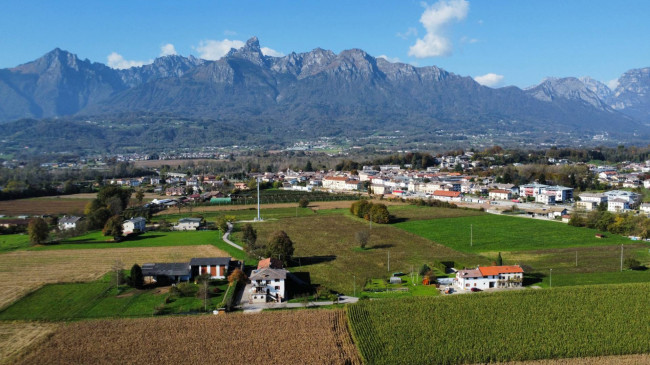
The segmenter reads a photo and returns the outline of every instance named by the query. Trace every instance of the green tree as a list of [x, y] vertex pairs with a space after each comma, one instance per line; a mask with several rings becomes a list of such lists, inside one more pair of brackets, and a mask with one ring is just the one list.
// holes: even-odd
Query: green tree
[[40, 244], [44, 242], [48, 239], [49, 233], [49, 228], [47, 223], [44, 219], [40, 218], [35, 218], [30, 221], [28, 225], [28, 233], [30, 240], [31, 244]]
[[266, 256], [271, 257], [278, 257], [283, 263], [286, 266], [293, 256], [294, 250], [293, 243], [287, 234], [283, 231], [276, 231], [271, 234], [268, 240], [266, 251]]
[[101, 205], [108, 206], [109, 204], [109, 200], [113, 197], [117, 197], [120, 202], [121, 210], [124, 210], [128, 205], [132, 192], [130, 189], [125, 189], [118, 186], [109, 185], [100, 189], [97, 195], [97, 199]]
[[130, 282], [132, 286], [139, 289], [143, 288], [144, 284], [144, 278], [141, 267], [137, 264], [134, 264], [131, 269], [130, 274]]
[[371, 219], [375, 223], [386, 224], [390, 222], [390, 215], [386, 205], [379, 203], [373, 204], [369, 212], [369, 216], [365, 219]]
[[298, 206], [301, 208], [306, 208], [309, 204], [310, 203], [308, 199], [307, 198], [303, 196], [304, 197], [301, 197], [298, 203]]
[[119, 241], [122, 237], [123, 232], [122, 221], [122, 217], [116, 215], [109, 218], [106, 223], [102, 231], [104, 236], [111, 236], [116, 240], [114, 241]]
[[424, 264], [423, 264], [419, 271], [419, 275], [423, 276], [429, 271], [431, 271], [431, 269], [426, 263]]
[[499, 252], [498, 255], [497, 260], [496, 262], [497, 266], [502, 266], [503, 264], [503, 260], [501, 254], [501, 252]]
[[309, 172], [314, 171], [312, 164], [310, 160], [308, 160], [305, 166], [304, 171]]
[[102, 207], [92, 212], [87, 216], [87, 228], [90, 230], [100, 229], [105, 226], [106, 222], [111, 217], [111, 213], [106, 207]]
[[242, 229], [242, 233], [243, 237], [242, 238], [244, 242], [247, 246], [254, 247], [257, 240], [257, 232], [250, 223], [246, 223], [243, 227]]

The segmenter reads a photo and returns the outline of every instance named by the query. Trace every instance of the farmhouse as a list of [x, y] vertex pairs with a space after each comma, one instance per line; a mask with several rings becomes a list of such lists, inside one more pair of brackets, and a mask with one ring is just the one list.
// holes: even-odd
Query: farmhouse
[[136, 217], [131, 219], [127, 220], [122, 224], [123, 230], [123, 234], [126, 235], [131, 234], [135, 232], [146, 232], [146, 219], [143, 217]]
[[523, 278], [523, 269], [517, 265], [510, 266], [496, 266], [478, 267], [475, 269], [458, 270], [455, 281], [460, 290], [471, 290], [471, 288], [477, 288], [482, 290], [496, 288], [513, 288], [522, 286]]
[[178, 231], [197, 230], [202, 224], [202, 219], [200, 218], [181, 218], [178, 222], [173, 228], [173, 229]]
[[71, 216], [63, 216], [65, 217], [60, 218], [58, 222], [58, 226], [61, 231], [72, 229], [76, 229], [78, 223], [81, 219], [81, 217]]
[[250, 302], [257, 303], [264, 303], [270, 301], [280, 302], [286, 299], [285, 283], [287, 276], [287, 271], [284, 269], [263, 268], [263, 269], [254, 270], [250, 277], [252, 287], [249, 292]]

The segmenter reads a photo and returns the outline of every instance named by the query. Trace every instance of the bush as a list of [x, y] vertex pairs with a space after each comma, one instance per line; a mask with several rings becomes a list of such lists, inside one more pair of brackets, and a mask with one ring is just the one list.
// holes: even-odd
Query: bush
[[131, 269], [130, 274], [130, 285], [136, 288], [141, 289], [144, 285], [144, 277], [142, 273], [142, 270], [140, 266], [136, 264], [134, 264]]
[[302, 208], [306, 208], [309, 204], [310, 203], [308, 199], [305, 197], [301, 197], [298, 203], [299, 207]]
[[370, 233], [369, 232], [364, 230], [365, 231], [360, 231], [356, 232], [355, 237], [355, 238], [357, 242], [361, 248], [365, 248], [368, 243], [370, 237]]

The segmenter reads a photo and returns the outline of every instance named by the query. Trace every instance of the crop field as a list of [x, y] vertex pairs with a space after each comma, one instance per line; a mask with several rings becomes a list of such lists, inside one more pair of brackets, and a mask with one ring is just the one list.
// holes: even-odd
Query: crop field
[[514, 361], [648, 353], [650, 349], [650, 312], [647, 307], [650, 300], [650, 284], [621, 284], [592, 287], [579, 287], [492, 293], [426, 298], [387, 299], [380, 301], [363, 301], [346, 307], [353, 335], [365, 362], [375, 364], [417, 363], [425, 359], [433, 363], [447, 364], [456, 363], [484, 363], [502, 361]]
[[210, 245], [198, 246], [164, 247], [124, 248], [76, 250], [28, 251], [23, 250], [0, 254], [0, 309], [47, 283], [76, 282], [84, 282], [96, 280], [109, 271], [117, 259], [124, 263], [125, 270], [135, 263], [141, 264], [147, 262], [175, 262], [187, 260], [193, 257], [209, 257], [228, 256], [225, 252]]
[[0, 252], [12, 251], [18, 249], [29, 247], [31, 245], [29, 237], [26, 233], [24, 234], [8, 234], [0, 235]]
[[466, 252], [483, 253], [503, 251], [539, 250], [541, 249], [629, 244], [634, 242], [624, 237], [607, 233], [604, 239], [595, 238], [595, 233], [604, 233], [593, 229], [569, 226], [561, 223], [524, 218], [486, 214], [478, 216], [402, 222], [394, 225], [404, 230], [421, 236], [460, 251]]
[[64, 214], [79, 214], [83, 213], [84, 208], [89, 200], [60, 198], [61, 199], [51, 198], [33, 198], [31, 199], [23, 199], [0, 201], [0, 215], [12, 216], [25, 215], [42, 215], [47, 214], [51, 215]]
[[[309, 271], [313, 284], [321, 284], [331, 289], [348, 294], [353, 294], [355, 275], [357, 289], [361, 288], [367, 279], [387, 277], [392, 272], [400, 271], [410, 273], [411, 267], [415, 270], [425, 263], [432, 265], [434, 260], [449, 260], [461, 262], [468, 266], [489, 263], [487, 259], [475, 255], [459, 252], [416, 235], [396, 228], [391, 225], [381, 225], [373, 224], [368, 245], [365, 250], [360, 250], [355, 240], [356, 232], [370, 229], [369, 225], [361, 220], [338, 214], [330, 215], [317, 214], [311, 217], [287, 218], [277, 221], [253, 223], [253, 227], [258, 231], [258, 242], [265, 242], [273, 231], [284, 230], [294, 242], [294, 254], [296, 267], [291, 268], [292, 271]], [[241, 232], [233, 235], [234, 239], [241, 242]], [[388, 255], [390, 251], [390, 272], [388, 266]]]
[[29, 347], [37, 344], [55, 331], [59, 325], [47, 323], [25, 322], [0, 322], [0, 364], [8, 364], [13, 362], [18, 355], [26, 351]]
[[551, 277], [547, 271], [540, 282], [534, 285], [547, 288], [551, 285], [554, 287], [568, 286], [587, 285], [615, 284], [630, 283], [645, 283], [650, 282], [650, 270], [640, 271], [626, 270], [622, 271], [582, 273], [577, 274], [571, 273], [556, 273], [554, 269]]
[[253, 315], [243, 314], [234, 314], [214, 316], [202, 316], [83, 321], [72, 323], [60, 329], [48, 340], [22, 358], [18, 364], [50, 363], [63, 364], [79, 363], [126, 364], [185, 364], [204, 363], [208, 358], [210, 363], [229, 363], [258, 364], [267, 363], [290, 364], [360, 364], [358, 352], [351, 340], [347, 327], [345, 312], [341, 310], [304, 310], [267, 312]]
[[634, 355], [606, 356], [561, 359], [547, 360], [538, 360], [499, 363], [502, 365], [633, 365], [650, 364], [650, 354], [636, 354]]

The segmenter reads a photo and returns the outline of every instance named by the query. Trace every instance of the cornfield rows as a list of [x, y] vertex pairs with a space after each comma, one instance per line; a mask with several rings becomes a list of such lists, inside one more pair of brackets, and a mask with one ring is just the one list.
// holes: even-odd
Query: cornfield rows
[[230, 255], [212, 246], [205, 245], [201, 246], [188, 246], [166, 247], [63, 250], [39, 251], [17, 251], [0, 254], [0, 310], [19, 298], [43, 285], [48, 283], [89, 281], [97, 279], [110, 270], [116, 260], [121, 260], [124, 264], [124, 269], [128, 269], [135, 263], [141, 264], [147, 262], [170, 262], [187, 260], [193, 257], [213, 257]]
[[447, 364], [568, 358], [650, 353], [650, 284], [644, 283], [525, 291], [475, 294], [433, 298], [416, 298], [360, 302], [346, 308], [350, 322], [353, 336], [365, 361], [371, 364], [399, 364], [430, 363]]
[[77, 363], [92, 364], [172, 364], [225, 363], [256, 364], [361, 364], [357, 351], [352, 343], [347, 329], [345, 312], [341, 310], [303, 310], [299, 311], [267, 312], [252, 315], [244, 314], [116, 320], [87, 321], [72, 323], [60, 329], [47, 341], [20, 361], [24, 364], [44, 363], [68, 364]]

